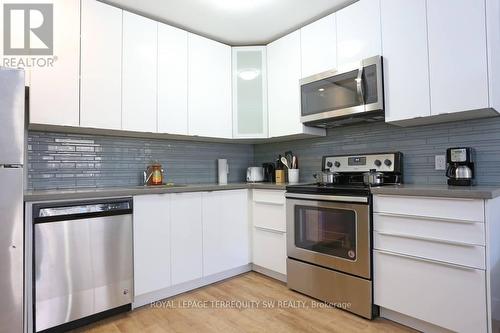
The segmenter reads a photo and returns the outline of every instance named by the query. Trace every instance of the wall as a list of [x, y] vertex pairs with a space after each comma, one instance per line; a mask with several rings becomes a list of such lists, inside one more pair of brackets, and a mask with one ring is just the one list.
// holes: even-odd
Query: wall
[[142, 184], [142, 172], [150, 161], [158, 161], [166, 168], [166, 181], [185, 184], [202, 183], [217, 183], [217, 158], [227, 158], [231, 170], [227, 181], [234, 182], [241, 182], [245, 180], [246, 174], [246, 168], [253, 162], [253, 149], [252, 145], [209, 143], [154, 139], [146, 139], [66, 134], [36, 132], [30, 131], [28, 135], [28, 185], [28, 189], [55, 189], [83, 187], [134, 186]]
[[321, 169], [321, 159], [322, 155], [351, 154], [378, 152], [401, 151], [404, 155], [404, 179], [406, 183], [433, 184], [446, 184], [446, 178], [443, 171], [434, 170], [434, 155], [445, 154], [446, 148], [457, 146], [469, 146], [475, 148], [476, 156], [477, 184], [488, 185], [500, 185], [500, 117], [477, 120], [406, 128], [402, 128], [382, 123], [357, 125], [329, 130], [326, 137], [271, 144], [258, 145], [254, 147], [254, 157], [256, 164], [275, 160], [277, 155], [287, 150], [291, 150], [298, 155], [301, 181], [313, 181], [312, 173]]

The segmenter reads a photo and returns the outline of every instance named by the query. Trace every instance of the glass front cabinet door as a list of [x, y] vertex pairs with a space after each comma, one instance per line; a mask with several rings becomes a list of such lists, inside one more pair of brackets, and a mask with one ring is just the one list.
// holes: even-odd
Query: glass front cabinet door
[[266, 62], [266, 51], [265, 47], [255, 46], [256, 47], [233, 47], [232, 52], [233, 98], [233, 134], [234, 138], [268, 138], [268, 133], [267, 91]]

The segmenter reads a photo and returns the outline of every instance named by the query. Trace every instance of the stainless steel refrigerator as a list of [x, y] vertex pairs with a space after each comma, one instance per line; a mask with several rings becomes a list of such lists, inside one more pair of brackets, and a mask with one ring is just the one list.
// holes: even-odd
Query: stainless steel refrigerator
[[24, 131], [25, 98], [24, 71], [15, 69], [8, 69], [0, 67], [0, 332], [10, 332], [14, 333], [23, 331], [23, 249], [23, 197]]

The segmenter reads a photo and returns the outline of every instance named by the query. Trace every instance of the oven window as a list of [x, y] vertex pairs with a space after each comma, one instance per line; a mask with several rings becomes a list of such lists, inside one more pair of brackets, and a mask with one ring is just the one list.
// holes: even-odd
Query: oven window
[[350, 260], [356, 260], [356, 212], [349, 210], [303, 206], [296, 205], [295, 208], [295, 243], [296, 247], [333, 256]]

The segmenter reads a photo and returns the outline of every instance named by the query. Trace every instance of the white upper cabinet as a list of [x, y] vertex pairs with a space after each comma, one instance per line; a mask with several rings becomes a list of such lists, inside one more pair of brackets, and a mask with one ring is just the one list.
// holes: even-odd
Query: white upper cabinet
[[432, 115], [485, 108], [489, 107], [488, 94], [487, 52], [486, 39], [485, 2], [477, 0], [441, 0], [437, 1], [427, 1], [430, 74], [431, 100]]
[[494, 108], [495, 110], [500, 111], [500, 1], [496, 0], [486, 0], [486, 8], [487, 34], [488, 58], [489, 80], [490, 107]]
[[188, 134], [188, 33], [183, 30], [160, 23], [158, 23], [158, 133], [164, 133], [186, 135]]
[[410, 0], [406, 1], [396, 0], [381, 0], [382, 44], [384, 61], [385, 93], [385, 116], [387, 122], [430, 116], [429, 66], [428, 59], [426, 9], [426, 0]]
[[304, 27], [300, 30], [301, 34], [301, 50], [302, 78], [306, 77], [330, 70], [336, 69], [337, 65], [337, 51], [336, 28], [336, 14], [334, 13], [310, 24]]
[[172, 285], [178, 284], [201, 278], [203, 274], [202, 215], [202, 193], [181, 193], [171, 195], [171, 267]]
[[219, 191], [203, 193], [202, 201], [203, 205], [203, 275], [208, 276], [225, 271], [243, 266], [250, 263], [250, 227], [248, 217], [248, 190], [237, 190], [235, 191]]
[[188, 119], [189, 134], [204, 137], [232, 138], [231, 81], [231, 47], [209, 39], [189, 33], [188, 38]]
[[67, 126], [79, 126], [79, 83], [80, 61], [80, 0], [55, 0], [49, 1], [39, 0], [37, 1], [29, 1], [29, 3], [53, 3], [53, 21], [54, 25], [53, 36], [54, 49], [53, 54], [56, 59], [53, 63], [53, 67], [38, 67], [31, 69], [30, 98], [30, 114], [29, 119], [30, 123]]
[[170, 232], [170, 194], [162, 194], [160, 195], [147, 195], [134, 197], [134, 210], [133, 214], [134, 236], [134, 295], [137, 296], [170, 287], [171, 283], [170, 241], [171, 237]]
[[277, 137], [301, 134], [309, 134], [324, 135], [324, 130], [303, 126], [300, 120], [301, 114], [300, 80], [301, 78], [301, 56], [300, 31], [295, 31], [267, 45], [268, 87], [269, 137]]
[[122, 97], [121, 93], [122, 65], [122, 10], [94, 0], [82, 0], [81, 27], [81, 71], [80, 94], [80, 126], [107, 129], [121, 129], [121, 107]]
[[233, 132], [234, 138], [264, 138], [268, 137], [267, 87], [267, 65], [266, 48], [261, 46], [249, 47], [234, 47], [232, 50], [232, 66], [233, 112]]
[[145, 132], [157, 132], [157, 126], [157, 22], [129, 12], [123, 11], [123, 59], [122, 82], [123, 86], [122, 91], [122, 129], [127, 130]]
[[360, 60], [381, 54], [380, 4], [380, 0], [361, 0], [341, 10], [336, 13], [337, 23], [337, 61], [339, 69], [359, 64]]

